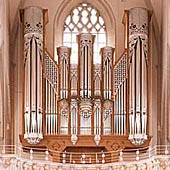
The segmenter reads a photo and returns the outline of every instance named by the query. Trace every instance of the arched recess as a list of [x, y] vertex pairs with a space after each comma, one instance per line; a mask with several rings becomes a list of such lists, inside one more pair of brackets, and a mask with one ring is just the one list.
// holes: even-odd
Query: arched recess
[[63, 26], [65, 22], [65, 20], [67, 16], [74, 7], [83, 2], [88, 3], [95, 7], [100, 13], [103, 18], [104, 18], [106, 27], [107, 37], [107, 45], [110, 46], [115, 47], [116, 42], [116, 34], [115, 36], [116, 30], [116, 25], [115, 18], [113, 12], [111, 8], [106, 0], [92, 0], [94, 1], [88, 0], [80, 0], [76, 1], [64, 0], [59, 6], [57, 10], [56, 14], [54, 18], [54, 28], [53, 26], [54, 32], [54, 40], [53, 38], [54, 46], [54, 56], [56, 59], [56, 47], [60, 46], [62, 45], [63, 31]]

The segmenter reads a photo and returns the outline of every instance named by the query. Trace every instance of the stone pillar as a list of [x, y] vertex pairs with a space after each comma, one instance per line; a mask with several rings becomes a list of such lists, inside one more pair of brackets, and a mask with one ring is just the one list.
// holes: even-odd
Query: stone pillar
[[170, 8], [170, 2], [169, 0], [165, 0], [164, 2], [163, 0], [163, 5], [162, 26], [163, 33], [162, 36], [162, 80], [158, 80], [162, 83], [162, 88], [161, 93], [163, 94], [159, 97], [161, 97], [161, 120], [160, 129], [158, 129], [160, 133], [159, 132], [158, 138], [159, 144], [170, 144], [170, 96], [169, 98], [170, 94], [170, 12], [169, 14]]
[[10, 67], [9, 48], [9, 19], [8, 21], [9, 17], [8, 15], [9, 13], [8, 9], [9, 7], [8, 1], [4, 0], [2, 0], [0, 4], [0, 144], [12, 145], [13, 135], [12, 131], [14, 130], [13, 127], [13, 117], [11, 111], [11, 94], [10, 90], [11, 86], [10, 77]]

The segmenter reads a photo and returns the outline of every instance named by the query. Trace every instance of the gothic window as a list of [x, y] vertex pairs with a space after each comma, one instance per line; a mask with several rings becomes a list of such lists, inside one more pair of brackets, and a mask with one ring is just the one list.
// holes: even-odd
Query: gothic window
[[74, 8], [72, 10], [68, 16], [67, 16], [64, 24], [63, 41], [63, 45], [66, 46], [72, 47], [72, 50], [71, 63], [77, 63], [78, 59], [78, 45], [76, 41], [76, 35], [78, 35], [80, 33], [91, 33], [97, 37], [95, 37], [94, 48], [94, 63], [100, 63], [100, 57], [99, 52], [100, 54], [100, 48], [106, 46], [106, 28], [104, 20], [98, 11], [98, 10], [93, 7], [89, 4], [85, 3], [82, 3], [80, 4]]

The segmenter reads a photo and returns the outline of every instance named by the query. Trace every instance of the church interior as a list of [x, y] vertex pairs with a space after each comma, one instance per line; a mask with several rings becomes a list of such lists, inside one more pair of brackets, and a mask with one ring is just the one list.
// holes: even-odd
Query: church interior
[[85, 170], [170, 170], [170, 105], [170, 80], [170, 0], [62, 0], [0, 0], [0, 169], [5, 170]]

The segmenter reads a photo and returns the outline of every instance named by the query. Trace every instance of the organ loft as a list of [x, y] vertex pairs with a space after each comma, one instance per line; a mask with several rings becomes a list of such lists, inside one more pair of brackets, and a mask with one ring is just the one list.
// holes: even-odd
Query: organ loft
[[[20, 140], [23, 146], [35, 148], [44, 148], [67, 153], [82, 152], [80, 153], [93, 152], [99, 152], [123, 150], [129, 148], [138, 148], [148, 146], [151, 138], [149, 131], [149, 99], [150, 73], [150, 44], [149, 46], [150, 38], [149, 26], [151, 15], [150, 11], [144, 8], [134, 8], [124, 11], [123, 23], [125, 28], [125, 35], [124, 40], [125, 48], [123, 54], [115, 61], [115, 48], [108, 46], [104, 36], [106, 33], [106, 26], [102, 17], [96, 13], [92, 14], [92, 8], [89, 4], [83, 3], [73, 10], [72, 15], [68, 16], [65, 25], [65, 39], [68, 40], [70, 35], [76, 40], [68, 47], [69, 42], [64, 42], [60, 47], [56, 47], [57, 61], [49, 54], [46, 48], [46, 26], [48, 19], [48, 11], [39, 7], [28, 7], [20, 11], [22, 27], [22, 38], [23, 42], [22, 61], [23, 74], [22, 75], [23, 82], [22, 87], [24, 91], [23, 98], [22, 117], [23, 121], [22, 130], [22, 134], [20, 134]], [[61, 156], [51, 152], [51, 154], [54, 160]], [[76, 22], [75, 16], [79, 17], [79, 26]], [[80, 21], [81, 17], [88, 18]], [[84, 30], [81, 29], [80, 24], [81, 24]], [[77, 61], [72, 61], [77, 57]], [[97, 21], [94, 21], [95, 16]]]

